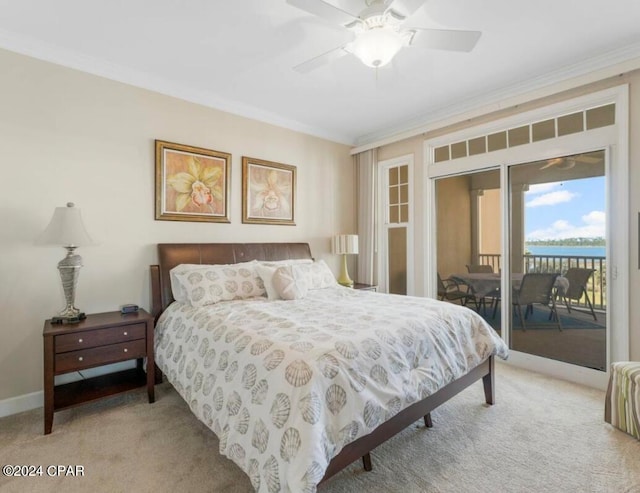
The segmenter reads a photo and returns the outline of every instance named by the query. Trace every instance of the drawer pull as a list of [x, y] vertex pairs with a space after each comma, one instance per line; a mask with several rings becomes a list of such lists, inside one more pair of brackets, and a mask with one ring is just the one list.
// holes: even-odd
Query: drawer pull
[[129, 351], [128, 350], [127, 348], [124, 348], [124, 351], [125, 353]]
[[83, 341], [83, 340], [81, 337], [79, 340], [78, 338], [78, 343], [82, 343]]
[[81, 355], [79, 358], [78, 356], [78, 361], [83, 361], [83, 357]]
[[123, 335], [126, 336], [128, 335], [128, 332], [126, 331], [124, 331]]

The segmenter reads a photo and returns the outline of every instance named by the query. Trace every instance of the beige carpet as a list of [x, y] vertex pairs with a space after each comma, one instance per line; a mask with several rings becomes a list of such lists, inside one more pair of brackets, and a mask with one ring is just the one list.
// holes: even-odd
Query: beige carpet
[[[640, 492], [640, 443], [603, 422], [603, 392], [598, 391], [498, 364], [497, 404], [491, 407], [483, 405], [482, 384], [477, 383], [433, 413], [434, 428], [429, 430], [418, 422], [374, 451], [372, 455], [374, 470], [366, 474], [357, 462], [319, 488], [320, 493], [381, 492]], [[146, 391], [139, 391], [55, 414], [53, 434], [42, 436], [42, 409], [0, 419], [0, 464], [76, 464], [84, 466], [85, 477], [0, 478], [0, 491], [5, 492], [237, 492], [251, 492], [250, 480], [235, 465], [218, 454], [216, 437], [192, 416], [187, 406], [167, 383], [157, 386], [157, 402], [151, 406], [146, 401]]]

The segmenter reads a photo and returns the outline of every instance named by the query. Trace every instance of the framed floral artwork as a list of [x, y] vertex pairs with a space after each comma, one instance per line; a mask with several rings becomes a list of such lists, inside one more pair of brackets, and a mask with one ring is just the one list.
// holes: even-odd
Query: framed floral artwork
[[243, 223], [266, 224], [295, 225], [294, 218], [296, 179], [296, 167], [289, 165], [246, 157], [242, 157], [242, 166], [243, 197], [242, 199]]
[[229, 208], [228, 203], [230, 178], [231, 154], [185, 145], [156, 140], [155, 145], [156, 175], [156, 220], [193, 221], [220, 222], [229, 223]]

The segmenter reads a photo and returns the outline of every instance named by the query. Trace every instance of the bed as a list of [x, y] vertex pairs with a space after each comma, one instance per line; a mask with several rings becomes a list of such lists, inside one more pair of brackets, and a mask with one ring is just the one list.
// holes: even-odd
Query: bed
[[261, 296], [198, 307], [174, 301], [169, 271], [180, 264], [218, 265], [287, 260], [312, 259], [308, 243], [215, 243], [209, 244], [158, 244], [159, 265], [151, 265], [152, 311], [156, 319], [156, 365], [190, 406], [193, 413], [220, 437], [220, 451], [246, 471], [256, 491], [316, 491], [316, 487], [356, 460], [363, 459], [365, 469], [371, 470], [371, 450], [422, 417], [427, 427], [431, 425], [429, 412], [481, 378], [487, 404], [494, 404], [494, 356], [506, 358], [508, 350], [497, 334], [473, 310], [433, 300], [352, 290], [336, 285], [309, 291], [300, 299], [271, 301]]

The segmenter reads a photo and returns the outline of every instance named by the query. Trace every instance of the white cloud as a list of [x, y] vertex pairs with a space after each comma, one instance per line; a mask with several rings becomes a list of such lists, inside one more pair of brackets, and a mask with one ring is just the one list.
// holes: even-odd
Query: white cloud
[[582, 219], [585, 223], [593, 225], [600, 225], [604, 226], [606, 222], [606, 215], [604, 211], [592, 211], [582, 217]]
[[606, 214], [602, 211], [592, 211], [581, 217], [583, 224], [579, 225], [573, 225], [565, 220], [557, 220], [548, 228], [540, 229], [533, 231], [527, 235], [527, 240], [539, 240], [586, 237], [592, 238], [595, 237], [605, 237], [606, 219]]
[[549, 192], [561, 185], [561, 182], [556, 182], [554, 183], [548, 183], [534, 184], [530, 185], [526, 195], [531, 195]]
[[544, 194], [536, 197], [526, 203], [526, 207], [532, 207], [547, 206], [554, 205], [562, 203], [570, 202], [574, 197], [578, 196], [578, 194], [564, 190], [560, 191], [556, 191]]

